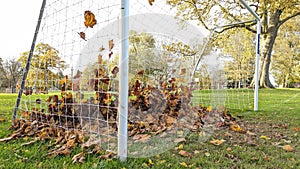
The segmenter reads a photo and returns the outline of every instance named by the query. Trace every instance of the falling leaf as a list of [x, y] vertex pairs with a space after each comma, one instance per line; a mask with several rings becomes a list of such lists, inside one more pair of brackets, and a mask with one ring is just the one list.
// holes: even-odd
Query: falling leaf
[[231, 130], [241, 133], [244, 132], [242, 128], [237, 124], [232, 124], [230, 127]]
[[292, 152], [294, 151], [294, 148], [291, 146], [289, 145], [285, 145], [282, 147], [285, 151]]
[[180, 162], [180, 165], [183, 167], [188, 167], [188, 165], [184, 162]]
[[98, 64], [101, 64], [102, 62], [102, 55], [100, 53], [98, 56]]
[[272, 139], [264, 135], [263, 135], [259, 137], [262, 139], [266, 139], [267, 140]]
[[220, 140], [216, 139], [217, 140], [213, 140], [209, 142], [211, 143], [218, 146], [219, 145], [220, 145], [226, 141], [227, 140], [222, 140], [224, 139]]
[[102, 45], [99, 49], [100, 52], [104, 51], [105, 49]]
[[152, 6], [154, 1], [156, 0], [148, 0], [149, 4]]
[[84, 32], [80, 32], [78, 33], [82, 39], [86, 41], [86, 34]]
[[187, 152], [183, 150], [180, 150], [178, 154], [184, 157], [192, 157], [192, 154]]
[[112, 50], [109, 54], [109, 60], [113, 54]]
[[113, 39], [112, 39], [110, 40], [109, 41], [109, 51], [111, 51], [113, 49], [114, 45]]
[[84, 23], [86, 27], [90, 27], [93, 28], [93, 27], [97, 22], [96, 18], [95, 20], [95, 16], [90, 10], [89, 12], [88, 10], [84, 12], [84, 16], [85, 22]]

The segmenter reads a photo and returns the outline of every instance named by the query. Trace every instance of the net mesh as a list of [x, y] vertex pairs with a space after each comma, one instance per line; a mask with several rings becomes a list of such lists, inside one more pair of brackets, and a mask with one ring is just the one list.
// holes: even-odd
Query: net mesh
[[[185, 137], [188, 130], [192, 129], [192, 124], [197, 123], [198, 114], [194, 112], [184, 116], [194, 105], [235, 108], [239, 109], [247, 107], [251, 101], [248, 89], [236, 89], [245, 85], [231, 88], [228, 79], [234, 79], [226, 71], [226, 61], [220, 59], [223, 53], [217, 52], [205, 44], [204, 36], [198, 28], [188, 23], [175, 19], [172, 10], [162, 2], [156, 2], [152, 6], [146, 1], [130, 1], [129, 72], [129, 115], [128, 119], [129, 137], [129, 156], [149, 156], [162, 152], [176, 144], [176, 139]], [[19, 112], [20, 117], [45, 124], [50, 124], [66, 130], [78, 130], [86, 132], [104, 148], [116, 151], [117, 146], [118, 110], [119, 84], [119, 53], [121, 40], [120, 35], [120, 1], [114, 0], [94, 1], [72, 0], [63, 1], [49, 0], [44, 10], [44, 14], [37, 44], [26, 83], [25, 95], [22, 97]], [[194, 75], [193, 73], [198, 58], [203, 58]], [[149, 139], [149, 135], [143, 134], [156, 132], [156, 136]], [[249, 78], [238, 73], [241, 79]], [[159, 123], [165, 123], [164, 127]], [[204, 48], [205, 52], [201, 53]]]

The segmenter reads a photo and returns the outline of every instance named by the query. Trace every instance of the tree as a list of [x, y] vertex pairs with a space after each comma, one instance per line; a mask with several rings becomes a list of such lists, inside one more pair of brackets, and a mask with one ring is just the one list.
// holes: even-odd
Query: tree
[[299, 82], [300, 80], [300, 25], [299, 20], [300, 22], [300, 17], [297, 17], [293, 19], [287, 22], [288, 23], [281, 28], [283, 29], [279, 31], [279, 35], [277, 36], [281, 37], [276, 41], [275, 46], [275, 48], [273, 56], [272, 66], [271, 70], [275, 77], [275, 81], [279, 84], [280, 84], [284, 87], [289, 87], [289, 84], [295, 82]]
[[[273, 87], [269, 78], [269, 71], [271, 60], [273, 47], [279, 28], [289, 20], [300, 14], [299, 0], [285, 0], [287, 1], [279, 0], [276, 1], [266, 0], [259, 1], [255, 0], [249, 0], [248, 4], [257, 12], [261, 19], [262, 23], [262, 42], [260, 66], [259, 79], [259, 83], [260, 87]], [[204, 26], [207, 30], [212, 30], [218, 26], [230, 23], [234, 23], [248, 20], [254, 17], [239, 3], [235, 0], [226, 0], [222, 1], [212, 0], [167, 0], [167, 4], [171, 5], [171, 7], [177, 9], [177, 16], [178, 16], [185, 20], [197, 20], [199, 24]], [[254, 27], [255, 22], [250, 22], [247, 24], [239, 24], [221, 28], [217, 32], [226, 34], [226, 30], [234, 28], [243, 28], [253, 33], [257, 33]]]
[[[129, 40], [129, 55], [130, 59], [129, 60], [130, 64], [129, 73], [130, 71], [132, 77], [129, 78], [133, 79], [133, 80], [140, 77], [140, 79], [144, 82], [151, 80], [157, 81], [162, 80], [161, 78], [166, 76], [167, 72], [167, 67], [163, 51], [160, 51], [161, 46], [151, 34], [144, 32], [139, 33], [135, 31], [132, 30], [130, 33]], [[141, 74], [143, 76], [136, 76], [137, 73]], [[153, 78], [149, 79], [150, 75]]]
[[253, 78], [255, 65], [255, 52], [253, 49], [255, 45], [253, 42], [255, 37], [249, 35], [250, 33], [243, 30], [227, 30], [232, 32], [232, 35], [224, 40], [223, 44], [224, 48], [222, 52], [225, 56], [223, 57], [224, 63], [224, 70], [227, 81], [227, 86], [237, 88], [245, 87], [249, 86]]
[[[47, 91], [48, 88], [54, 86], [57, 78], [57, 74], [67, 67], [66, 66], [65, 62], [60, 58], [59, 53], [59, 51], [52, 47], [48, 44], [41, 43], [37, 45], [36, 44], [32, 57], [31, 62], [26, 81], [26, 87], [31, 87], [35, 86], [37, 90], [43, 90]], [[27, 62], [28, 54], [29, 56], [29, 51], [22, 53], [19, 59], [18, 60], [22, 65], [23, 68], [25, 68]]]
[[8, 87], [12, 89], [12, 93], [13, 92], [17, 91], [15, 90], [20, 79], [21, 79], [23, 70], [20, 63], [13, 58], [8, 58], [4, 63], [2, 59], [0, 59], [0, 68], [1, 74], [0, 72], [1, 82], [2, 83], [1, 86], [4, 87]]

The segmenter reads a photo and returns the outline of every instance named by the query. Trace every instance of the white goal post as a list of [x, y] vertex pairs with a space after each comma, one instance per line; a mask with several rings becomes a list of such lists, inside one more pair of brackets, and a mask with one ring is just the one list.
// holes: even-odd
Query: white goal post
[[260, 50], [260, 43], [261, 25], [261, 21], [259, 17], [256, 12], [254, 12], [251, 8], [244, 0], [240, 0], [240, 1], [247, 9], [255, 18], [257, 22], [257, 26], [256, 41], [256, 55], [255, 72], [255, 77], [254, 75], [255, 81], [254, 99], [254, 111], [257, 111], [258, 109], [258, 98], [259, 80], [259, 68]]

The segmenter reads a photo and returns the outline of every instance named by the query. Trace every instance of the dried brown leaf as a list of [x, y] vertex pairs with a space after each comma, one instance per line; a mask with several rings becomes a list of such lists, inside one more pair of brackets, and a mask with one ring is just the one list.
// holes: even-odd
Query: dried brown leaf
[[217, 140], [213, 140], [209, 142], [211, 143], [218, 146], [224, 143], [226, 140], [220, 139], [222, 140], [215, 139]]
[[291, 152], [295, 151], [293, 147], [290, 145], [284, 145], [282, 148], [286, 151]]
[[83, 32], [78, 32], [78, 33], [82, 39], [86, 41], [86, 34]]
[[178, 154], [184, 157], [192, 157], [192, 154], [183, 150], [180, 150]]
[[0, 139], [0, 142], [4, 142], [12, 140], [14, 138], [11, 136], [9, 137]]
[[72, 162], [73, 164], [77, 162], [82, 163], [84, 162], [85, 156], [85, 152], [81, 152], [77, 154], [72, 157]]
[[119, 72], [119, 67], [115, 66], [112, 71], [112, 74], [115, 75]]
[[89, 12], [88, 10], [84, 12], [84, 18], [85, 20], [84, 24], [86, 27], [90, 27], [93, 28], [93, 27], [97, 22], [96, 18], [95, 20], [95, 16], [90, 10]]
[[102, 62], [102, 55], [100, 53], [98, 56], [98, 64], [101, 64]]
[[99, 49], [100, 52], [104, 51], [105, 49], [102, 45]]
[[113, 152], [108, 152], [107, 154], [103, 155], [100, 156], [101, 159], [105, 159], [106, 160], [111, 158], [115, 155], [114, 154]]
[[177, 138], [174, 140], [174, 144], [175, 143], [185, 142], [187, 140], [184, 138]]
[[241, 133], [245, 132], [244, 131], [238, 124], [232, 124], [230, 127], [231, 130]]
[[149, 4], [152, 6], [154, 1], [156, 0], [148, 0]]
[[112, 39], [110, 40], [109, 41], [109, 51], [111, 51], [113, 49], [114, 45], [113, 39]]

